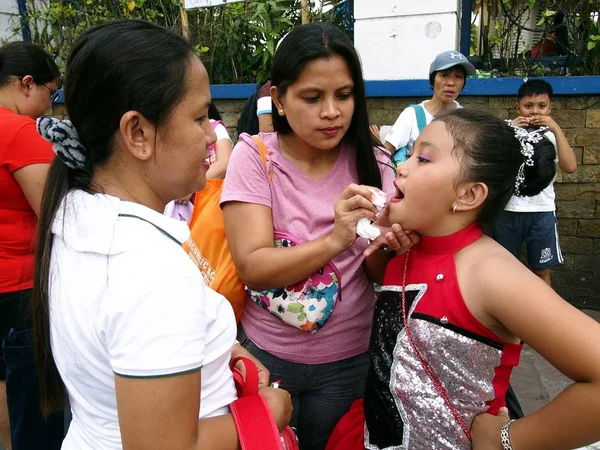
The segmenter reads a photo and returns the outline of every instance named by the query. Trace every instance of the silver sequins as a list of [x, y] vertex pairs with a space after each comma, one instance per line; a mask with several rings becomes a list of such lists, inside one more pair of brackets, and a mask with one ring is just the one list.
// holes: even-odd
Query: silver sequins
[[[486, 402], [493, 400], [495, 395], [492, 383], [495, 374], [494, 369], [500, 365], [502, 351], [425, 320], [408, 319], [416, 346], [442, 383], [450, 399], [460, 412], [468, 427], [476, 415], [487, 410]], [[390, 387], [405, 423], [405, 436], [403, 445], [412, 450], [426, 450], [437, 449], [456, 450], [471, 449], [471, 443], [456, 421], [448, 407], [438, 393], [416, 357], [403, 329], [399, 334], [395, 349], [390, 383]]]

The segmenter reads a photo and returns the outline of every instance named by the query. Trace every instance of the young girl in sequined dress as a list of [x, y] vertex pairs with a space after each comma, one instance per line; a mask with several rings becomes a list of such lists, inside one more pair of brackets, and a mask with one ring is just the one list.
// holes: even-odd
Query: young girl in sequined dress
[[[516, 190], [525, 196], [532, 183], [526, 178], [537, 156], [533, 151], [541, 135], [512, 127], [487, 113], [470, 110], [456, 110], [440, 116], [422, 132], [409, 159], [397, 168], [396, 193], [379, 225], [401, 224], [402, 228], [420, 233], [420, 241], [388, 264], [374, 314], [370, 348], [371, 365], [364, 397], [356, 403], [338, 425], [329, 442], [328, 449], [516, 449], [572, 449], [600, 440], [600, 325], [559, 297], [556, 293], [492, 239], [482, 234], [480, 224], [493, 220]], [[518, 364], [522, 341], [529, 345], [575, 382], [541, 410], [516, 421], [509, 421], [504, 402], [512, 368]]]

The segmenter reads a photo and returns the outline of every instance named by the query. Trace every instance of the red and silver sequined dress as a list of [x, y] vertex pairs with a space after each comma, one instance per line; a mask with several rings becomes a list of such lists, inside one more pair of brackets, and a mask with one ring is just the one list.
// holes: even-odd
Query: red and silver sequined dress
[[[503, 342], [470, 313], [461, 294], [457, 281], [454, 254], [479, 238], [483, 232], [476, 223], [456, 233], [442, 237], [423, 237], [410, 253], [406, 284], [406, 306], [408, 313], [408, 324], [416, 347], [437, 377], [468, 428], [475, 416], [483, 412], [494, 414], [503, 406], [512, 368], [518, 364], [522, 345]], [[364, 398], [356, 402], [349, 413], [340, 421], [329, 441], [327, 450], [380, 449], [411, 450], [452, 449], [471, 449], [471, 443], [424, 370], [409, 342], [402, 319], [402, 289], [406, 254], [392, 259], [387, 268], [381, 293], [375, 307], [370, 345], [371, 365], [367, 380]]]

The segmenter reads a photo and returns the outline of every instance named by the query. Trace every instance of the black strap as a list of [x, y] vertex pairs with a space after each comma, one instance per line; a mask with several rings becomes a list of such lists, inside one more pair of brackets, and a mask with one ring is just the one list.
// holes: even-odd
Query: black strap
[[153, 226], [158, 230], [164, 235], [174, 241], [177, 245], [181, 246], [183, 244], [180, 242], [174, 237], [163, 229], [152, 222], [136, 215], [128, 214], [119, 214], [118, 217], [133, 218], [138, 219], [147, 223]]

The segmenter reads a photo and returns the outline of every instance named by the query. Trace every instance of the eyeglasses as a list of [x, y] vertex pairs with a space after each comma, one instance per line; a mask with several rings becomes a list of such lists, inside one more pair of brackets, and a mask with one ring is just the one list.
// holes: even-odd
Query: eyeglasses
[[49, 87], [43, 84], [41, 85], [50, 91], [50, 99], [53, 104], [59, 98], [61, 93], [57, 90], [53, 90]]

